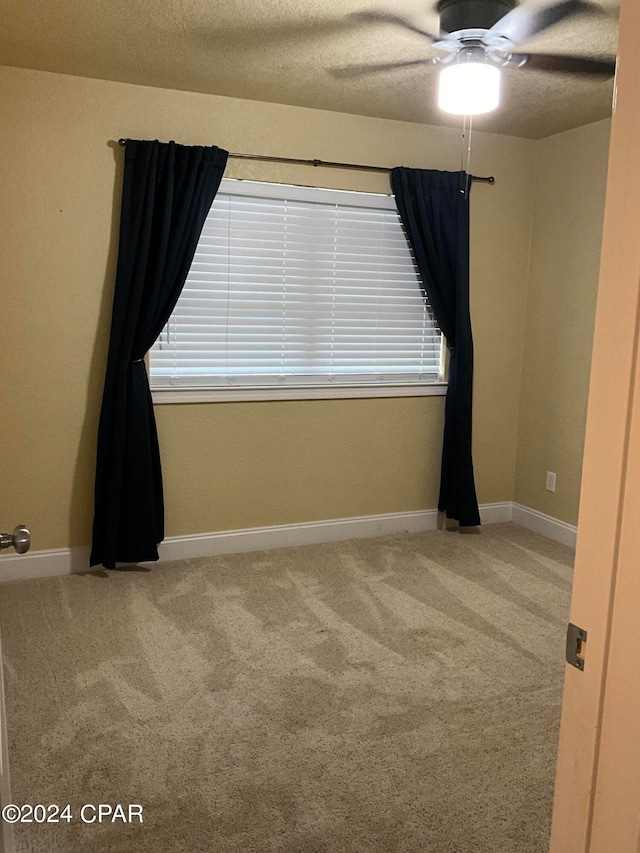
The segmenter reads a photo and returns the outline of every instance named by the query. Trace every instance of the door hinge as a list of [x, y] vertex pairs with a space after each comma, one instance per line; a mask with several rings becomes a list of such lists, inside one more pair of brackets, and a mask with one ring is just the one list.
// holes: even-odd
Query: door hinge
[[587, 639], [587, 631], [571, 623], [569, 623], [566, 638], [566, 662], [583, 672], [585, 666], [584, 655], [584, 645]]

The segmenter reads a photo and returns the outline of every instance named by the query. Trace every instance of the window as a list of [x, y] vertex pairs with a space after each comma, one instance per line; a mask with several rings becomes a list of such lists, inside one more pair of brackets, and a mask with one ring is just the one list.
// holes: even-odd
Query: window
[[348, 192], [224, 179], [209, 213], [182, 293], [170, 320], [150, 353], [151, 384], [157, 402], [190, 399], [258, 399], [341, 396], [387, 396], [397, 393], [442, 393], [442, 336], [422, 292], [418, 273], [392, 197], [366, 193]]

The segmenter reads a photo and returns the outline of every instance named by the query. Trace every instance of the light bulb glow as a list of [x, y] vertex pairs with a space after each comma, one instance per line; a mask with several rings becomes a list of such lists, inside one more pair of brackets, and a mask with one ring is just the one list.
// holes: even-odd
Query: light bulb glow
[[458, 115], [475, 115], [492, 111], [499, 105], [501, 77], [499, 67], [482, 62], [460, 62], [445, 67], [441, 70], [439, 78], [439, 106], [443, 111]]

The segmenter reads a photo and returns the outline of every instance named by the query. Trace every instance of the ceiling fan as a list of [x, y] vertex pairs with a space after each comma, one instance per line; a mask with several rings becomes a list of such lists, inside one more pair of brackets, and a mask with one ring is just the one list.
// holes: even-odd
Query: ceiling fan
[[499, 105], [501, 69], [526, 67], [543, 71], [575, 74], [598, 78], [612, 77], [615, 72], [615, 58], [593, 58], [581, 56], [515, 51], [519, 44], [549, 29], [560, 22], [581, 15], [604, 15], [605, 9], [588, 0], [558, 0], [543, 5], [512, 0], [439, 0], [435, 8], [439, 15], [439, 36], [421, 28], [408, 19], [394, 13], [374, 10], [352, 13], [349, 20], [367, 23], [390, 24], [423, 36], [430, 42], [432, 47], [443, 52], [440, 57], [334, 69], [330, 72], [336, 77], [345, 78], [415, 66], [435, 64], [441, 67], [439, 86], [439, 105], [445, 111], [462, 115], [472, 115], [490, 111]]

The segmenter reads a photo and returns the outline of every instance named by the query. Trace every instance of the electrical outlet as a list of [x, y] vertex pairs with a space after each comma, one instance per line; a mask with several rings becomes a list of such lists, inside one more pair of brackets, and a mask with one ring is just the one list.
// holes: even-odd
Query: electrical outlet
[[546, 490], [551, 492], [555, 492], [556, 486], [556, 473], [554, 472], [546, 471]]

